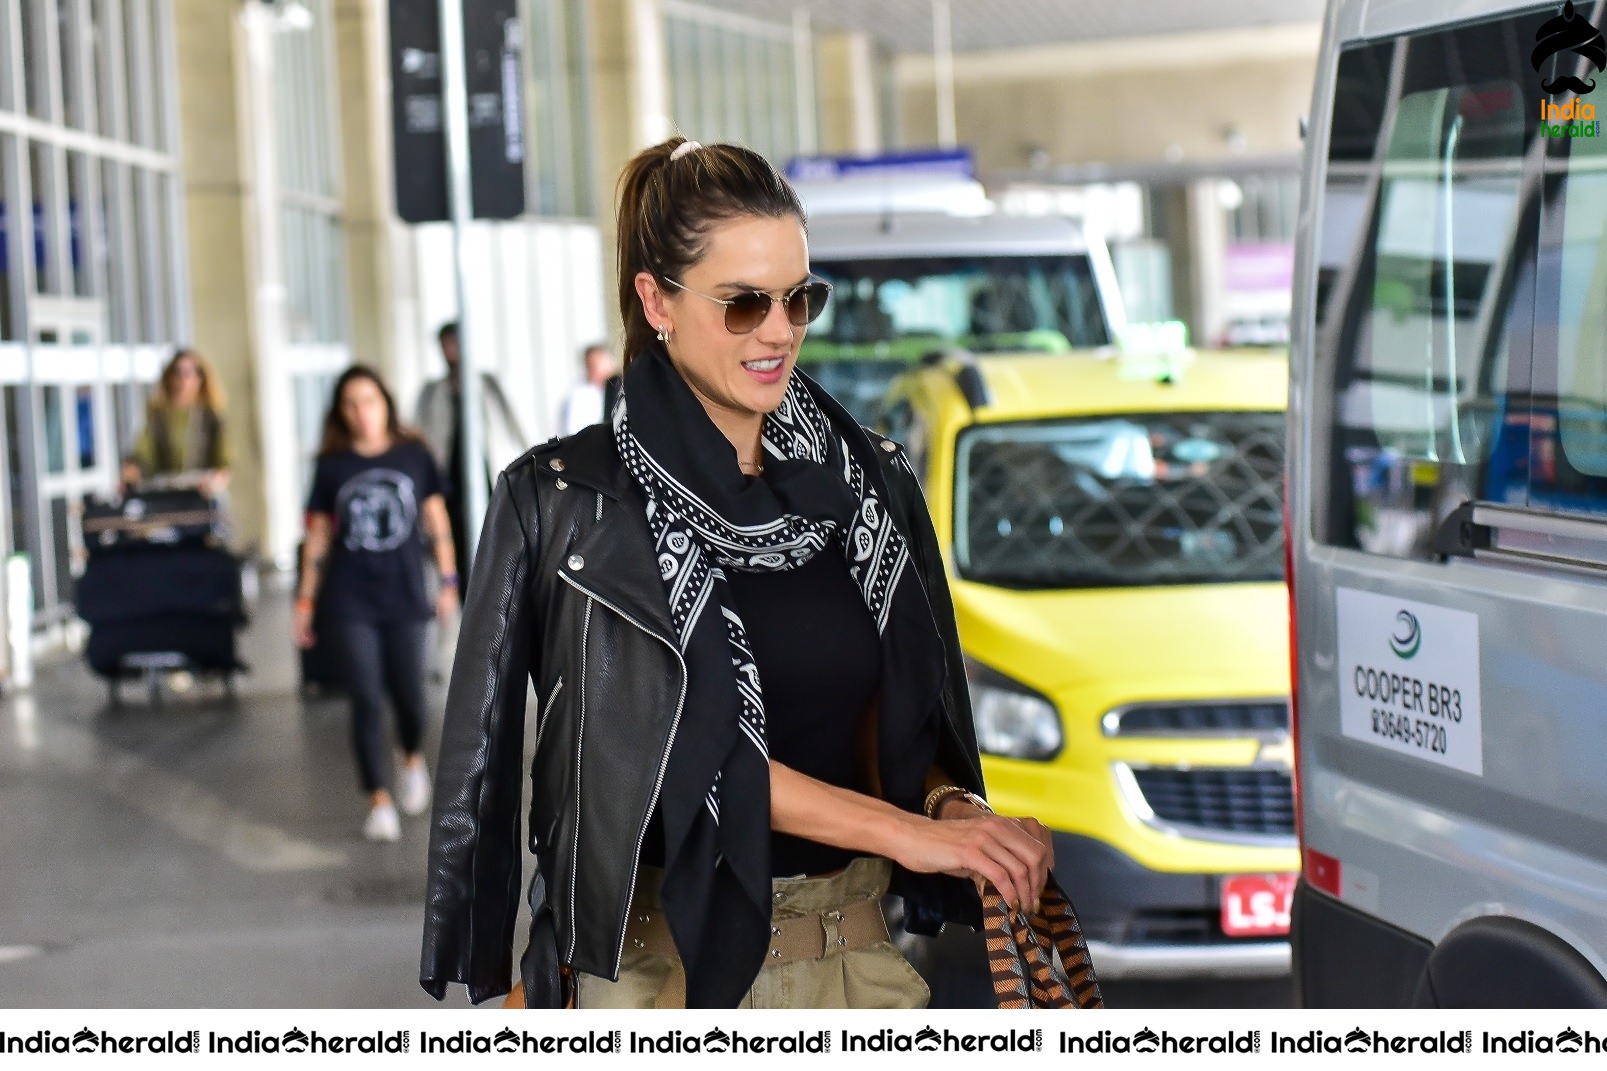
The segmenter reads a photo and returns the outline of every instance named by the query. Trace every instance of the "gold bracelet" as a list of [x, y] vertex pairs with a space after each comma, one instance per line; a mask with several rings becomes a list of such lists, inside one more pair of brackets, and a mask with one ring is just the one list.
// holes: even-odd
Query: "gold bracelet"
[[950, 785], [942, 785], [932, 790], [925, 799], [923, 806], [923, 813], [927, 818], [936, 820], [938, 810], [949, 797], [957, 795], [978, 809], [988, 814], [995, 813], [985, 799], [960, 786]]

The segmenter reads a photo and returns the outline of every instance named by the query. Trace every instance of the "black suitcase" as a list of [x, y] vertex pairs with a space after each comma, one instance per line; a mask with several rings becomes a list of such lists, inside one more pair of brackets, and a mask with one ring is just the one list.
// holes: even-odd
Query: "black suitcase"
[[120, 702], [118, 682], [143, 675], [149, 685], [153, 703], [160, 701], [163, 672], [181, 670], [202, 674], [222, 674], [227, 692], [234, 694], [234, 674], [247, 669], [237, 655], [236, 633], [246, 620], [238, 559], [222, 548], [190, 543], [163, 545], [127, 541], [116, 550], [91, 555], [78, 582], [74, 610], [91, 627], [84, 655], [93, 670], [109, 682], [113, 706]]
[[91, 555], [76, 585], [75, 604], [77, 615], [92, 626], [119, 620], [200, 615], [231, 619], [243, 623], [244, 613], [239, 560], [220, 547], [180, 546], [148, 547], [137, 552], [133, 547], [124, 547], [125, 552]]
[[238, 659], [236, 645], [236, 622], [230, 617], [211, 615], [165, 615], [145, 618], [131, 618], [98, 624], [91, 629], [86, 651], [87, 661], [96, 673], [107, 678], [135, 676], [157, 664], [161, 655], [178, 655], [171, 663], [158, 667], [231, 674], [245, 668]]
[[88, 494], [83, 501], [82, 524], [85, 547], [91, 554], [134, 547], [188, 545], [213, 541], [221, 537], [223, 529], [222, 511], [218, 502], [192, 489], [146, 490], [115, 499]]

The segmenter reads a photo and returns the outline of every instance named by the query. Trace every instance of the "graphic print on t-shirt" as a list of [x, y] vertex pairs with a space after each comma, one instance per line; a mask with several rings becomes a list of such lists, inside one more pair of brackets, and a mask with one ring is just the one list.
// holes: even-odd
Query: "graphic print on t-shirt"
[[404, 473], [392, 469], [374, 468], [356, 474], [341, 486], [336, 499], [336, 513], [342, 524], [341, 538], [346, 547], [355, 551], [382, 552], [397, 549], [411, 537], [418, 514], [418, 508], [413, 480]]

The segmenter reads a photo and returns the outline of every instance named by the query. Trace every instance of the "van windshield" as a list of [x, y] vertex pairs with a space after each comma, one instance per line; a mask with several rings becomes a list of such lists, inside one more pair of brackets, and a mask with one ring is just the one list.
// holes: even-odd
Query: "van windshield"
[[800, 352], [800, 365], [863, 422], [874, 423], [879, 401], [892, 379], [928, 353], [957, 346], [976, 352], [1035, 351], [1055, 353], [1110, 344], [1111, 335], [1087, 253], [1034, 256], [967, 256], [813, 261], [811, 271], [833, 284], [833, 296], [822, 315], [810, 328]]
[[956, 568], [964, 579], [1007, 587], [1034, 589], [1093, 588], [1279, 580], [1283, 575], [1282, 481], [1285, 430], [1282, 412], [1243, 411], [1120, 415], [971, 427], [957, 441], [954, 526]]

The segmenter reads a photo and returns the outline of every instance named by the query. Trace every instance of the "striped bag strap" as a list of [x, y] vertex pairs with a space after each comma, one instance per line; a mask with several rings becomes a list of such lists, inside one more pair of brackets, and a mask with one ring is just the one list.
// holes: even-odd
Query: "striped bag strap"
[[1002, 1009], [1063, 1008], [1103, 1008], [1104, 1004], [1087, 943], [1069, 899], [1051, 876], [1041, 898], [1039, 913], [1024, 911], [1012, 913], [997, 890], [989, 885], [983, 896], [984, 936], [997, 1006]]

